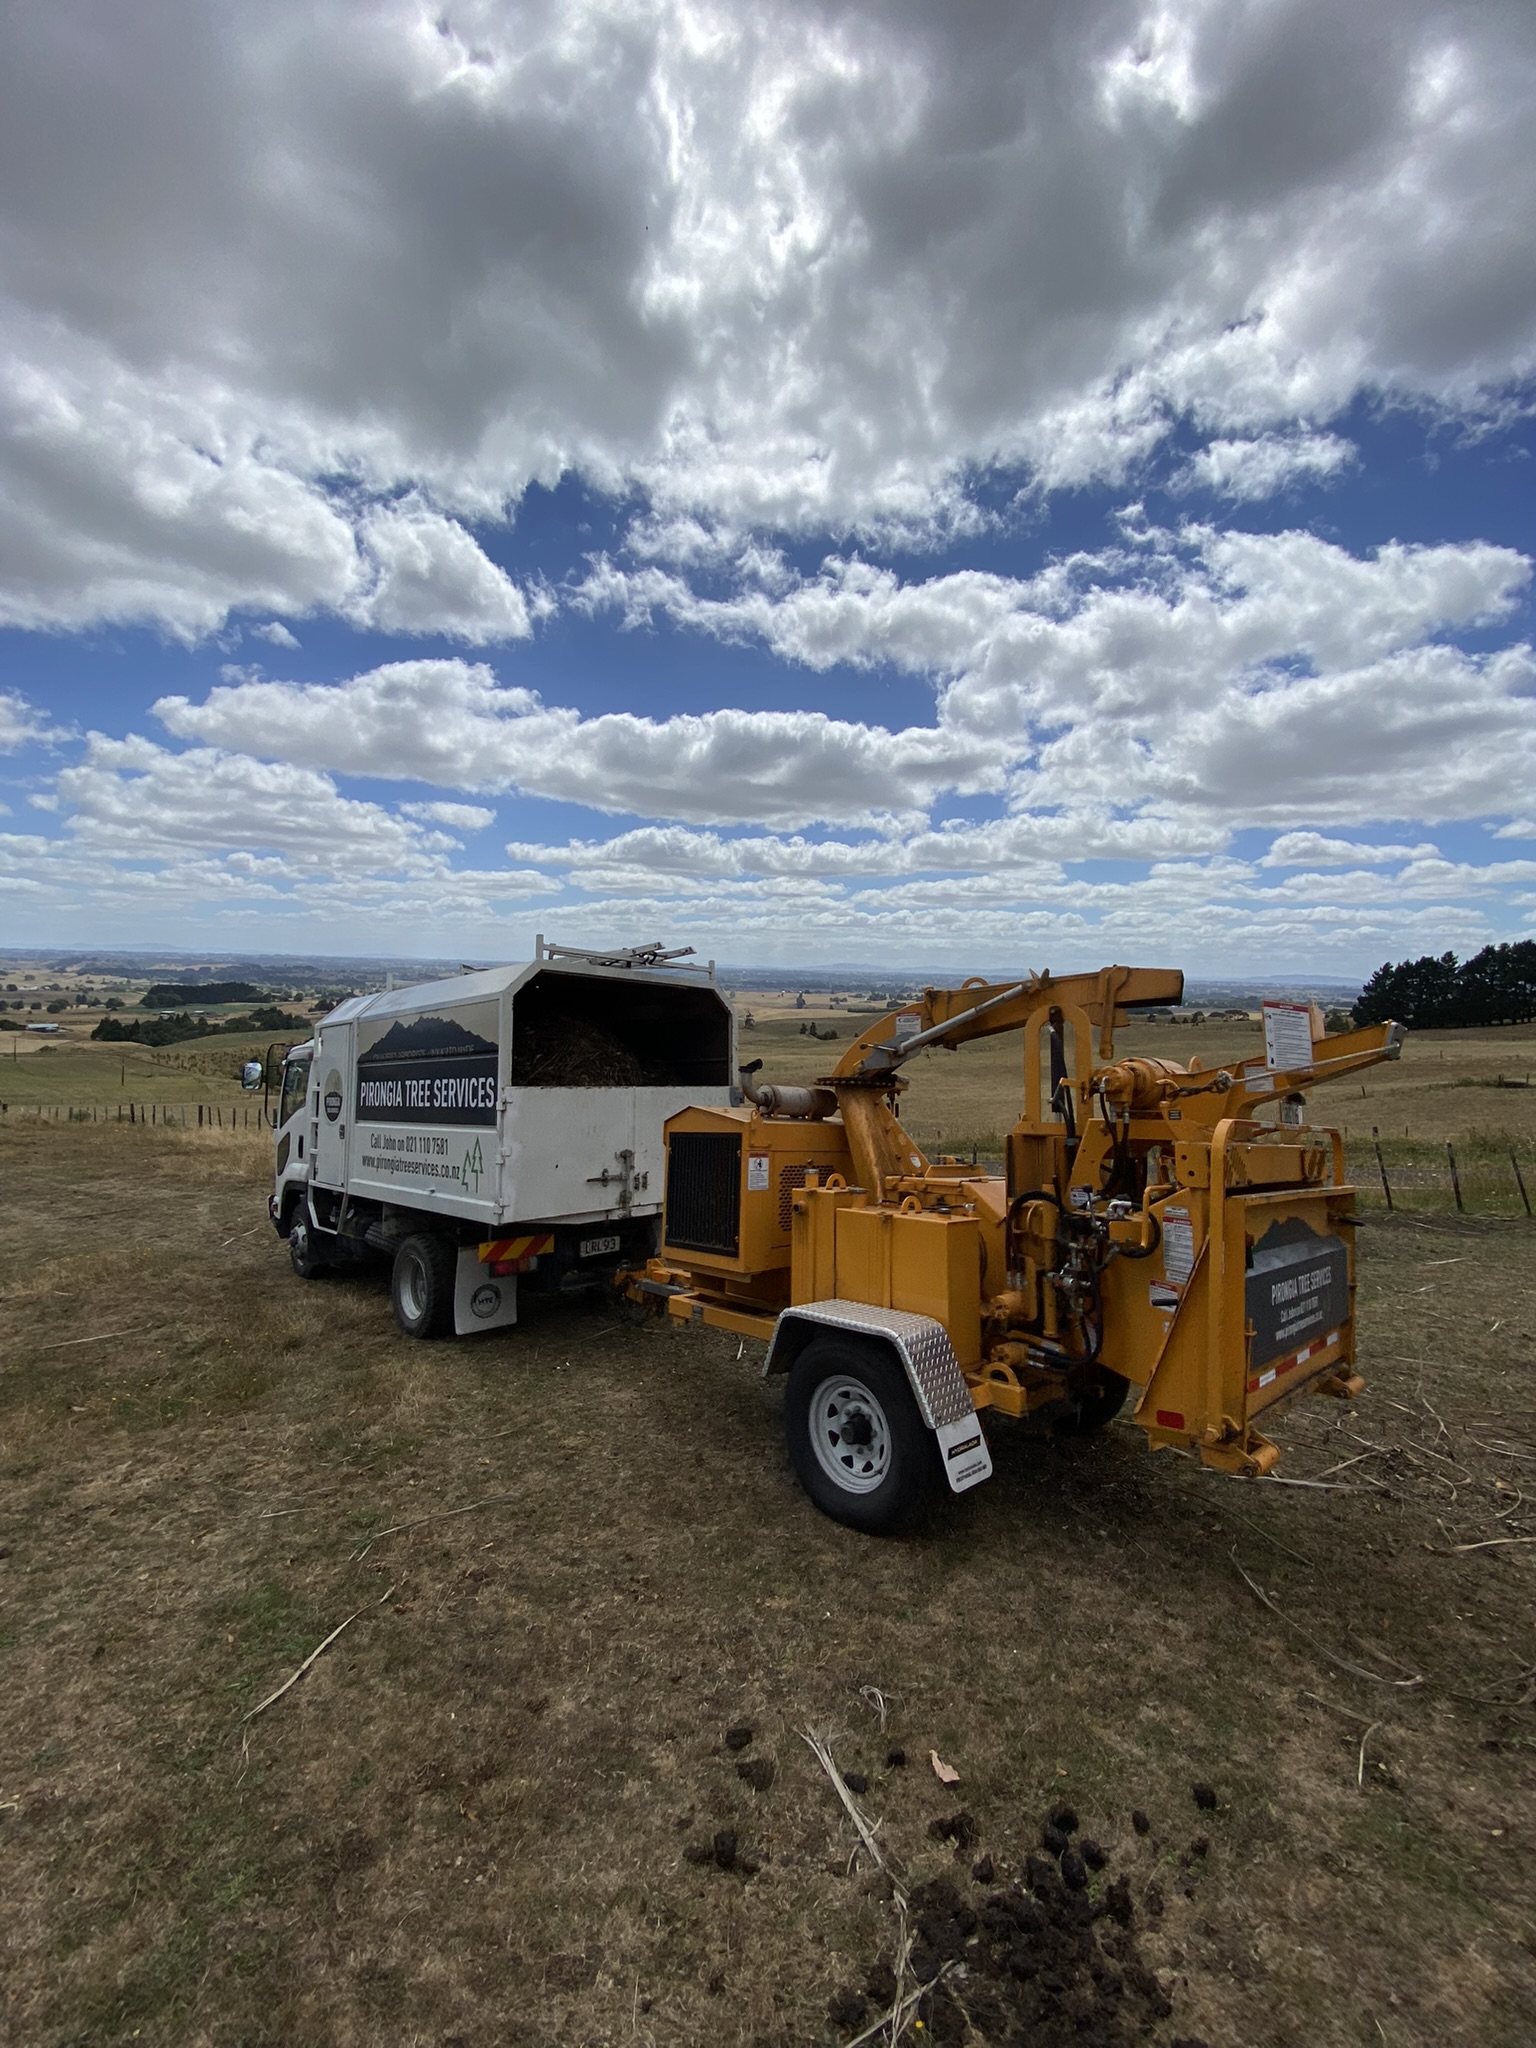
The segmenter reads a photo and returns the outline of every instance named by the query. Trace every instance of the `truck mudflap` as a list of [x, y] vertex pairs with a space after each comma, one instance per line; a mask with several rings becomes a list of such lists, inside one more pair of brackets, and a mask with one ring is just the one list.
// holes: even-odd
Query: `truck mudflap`
[[794, 1306], [779, 1315], [763, 1374], [786, 1373], [818, 1329], [834, 1329], [877, 1337], [890, 1345], [903, 1364], [922, 1418], [936, 1436], [947, 1484], [957, 1494], [990, 1478], [993, 1467], [981, 1421], [944, 1324], [926, 1316], [850, 1301], [832, 1299]]
[[492, 1330], [515, 1324], [517, 1317], [517, 1277], [515, 1271], [498, 1276], [482, 1261], [479, 1248], [471, 1245], [459, 1248], [456, 1262], [454, 1298], [454, 1327], [456, 1336]]

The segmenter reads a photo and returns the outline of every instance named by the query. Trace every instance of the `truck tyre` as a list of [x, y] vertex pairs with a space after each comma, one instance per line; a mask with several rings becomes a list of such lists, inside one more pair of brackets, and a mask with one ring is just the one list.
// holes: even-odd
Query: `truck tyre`
[[830, 1333], [811, 1340], [790, 1370], [785, 1399], [785, 1423], [790, 1459], [811, 1501], [832, 1518], [866, 1533], [884, 1533], [910, 1522], [930, 1500], [939, 1468], [935, 1442], [919, 1411], [902, 1365], [885, 1347]]
[[1130, 1390], [1130, 1382], [1122, 1376], [1105, 1368], [1100, 1368], [1093, 1379], [1082, 1388], [1077, 1398], [1075, 1411], [1055, 1425], [1060, 1434], [1084, 1436], [1100, 1432], [1122, 1411]]
[[331, 1263], [324, 1257], [317, 1243], [313, 1227], [304, 1208], [300, 1206], [295, 1210], [289, 1227], [288, 1244], [292, 1269], [299, 1278], [306, 1280], [316, 1279]]
[[406, 1238], [398, 1247], [393, 1264], [391, 1288], [392, 1305], [397, 1324], [405, 1334], [426, 1340], [443, 1336], [453, 1331], [456, 1247], [442, 1236], [424, 1233]]

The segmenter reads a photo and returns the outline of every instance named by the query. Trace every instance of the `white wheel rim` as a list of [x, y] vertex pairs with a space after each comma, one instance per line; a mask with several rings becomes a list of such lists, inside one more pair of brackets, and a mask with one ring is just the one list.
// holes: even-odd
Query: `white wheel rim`
[[855, 1494], [868, 1494], [878, 1489], [889, 1473], [892, 1454], [892, 1433], [883, 1406], [867, 1386], [852, 1376], [840, 1375], [823, 1380], [812, 1395], [808, 1415], [811, 1444], [819, 1466], [840, 1490]]
[[404, 1259], [401, 1277], [400, 1293], [402, 1306], [408, 1319], [414, 1321], [419, 1320], [424, 1311], [426, 1288], [423, 1264], [419, 1257], [413, 1254]]

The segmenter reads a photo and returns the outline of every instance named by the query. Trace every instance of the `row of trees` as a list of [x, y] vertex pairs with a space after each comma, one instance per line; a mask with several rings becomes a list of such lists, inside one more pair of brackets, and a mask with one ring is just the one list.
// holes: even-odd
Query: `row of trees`
[[1536, 1017], [1536, 941], [1528, 940], [1487, 947], [1461, 963], [1453, 952], [1381, 966], [1366, 984], [1352, 1010], [1355, 1023], [1361, 1025], [1393, 1019], [1415, 1028], [1447, 1028], [1527, 1022]]
[[311, 1027], [308, 1020], [268, 1005], [246, 1015], [220, 1020], [183, 1014], [128, 1018], [107, 1017], [91, 1032], [92, 1039], [162, 1047], [197, 1038], [220, 1035], [246, 1035], [259, 1032], [306, 1035]]

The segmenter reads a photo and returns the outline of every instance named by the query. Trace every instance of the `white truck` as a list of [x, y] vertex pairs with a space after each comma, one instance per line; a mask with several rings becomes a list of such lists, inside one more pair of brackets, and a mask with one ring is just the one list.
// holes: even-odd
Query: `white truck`
[[547, 945], [541, 935], [533, 960], [345, 1000], [285, 1056], [275, 1134], [275, 1179], [268, 1210], [300, 1277], [312, 1278], [327, 1267], [382, 1256], [392, 1260], [392, 1302], [400, 1328], [418, 1338], [496, 1329], [516, 1321], [519, 1281], [554, 1292], [648, 1257], [656, 1250], [663, 1189], [665, 1120], [690, 1103], [731, 1103], [735, 1019], [713, 973], [655, 945], [605, 953]]

